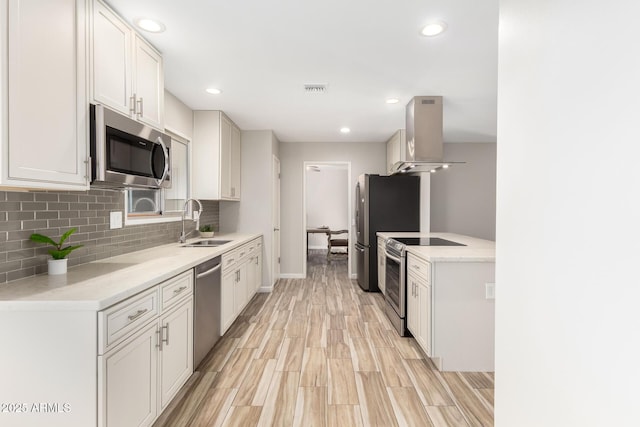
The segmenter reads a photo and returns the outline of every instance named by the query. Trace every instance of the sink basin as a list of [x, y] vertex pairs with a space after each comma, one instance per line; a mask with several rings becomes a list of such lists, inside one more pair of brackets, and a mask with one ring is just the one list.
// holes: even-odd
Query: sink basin
[[223, 245], [230, 242], [230, 240], [213, 240], [210, 239], [206, 240], [201, 240], [189, 243], [182, 245], [182, 247], [214, 247]]

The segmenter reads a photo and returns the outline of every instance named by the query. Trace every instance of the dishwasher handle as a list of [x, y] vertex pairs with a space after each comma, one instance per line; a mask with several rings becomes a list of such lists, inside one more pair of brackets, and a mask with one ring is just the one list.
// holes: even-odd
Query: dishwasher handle
[[212, 274], [217, 271], [220, 270], [221, 266], [221, 264], [218, 264], [218, 265], [210, 269], [196, 275], [196, 279], [199, 279], [207, 276]]

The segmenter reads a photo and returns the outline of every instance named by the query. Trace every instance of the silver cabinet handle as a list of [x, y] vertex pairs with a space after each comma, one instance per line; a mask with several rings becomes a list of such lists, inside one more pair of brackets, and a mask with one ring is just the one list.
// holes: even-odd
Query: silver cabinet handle
[[129, 110], [131, 114], [136, 114], [136, 96], [134, 93], [130, 98], [130, 105]]
[[148, 309], [144, 309], [142, 310], [138, 310], [135, 314], [131, 315], [128, 316], [129, 321], [134, 321], [148, 311]]
[[159, 328], [157, 331], [156, 329], [157, 341], [156, 348], [158, 348], [161, 350], [162, 350], [162, 346], [161, 331]]
[[[143, 99], [141, 96], [137, 101], [136, 103], [140, 110], [135, 113], [138, 115], [138, 118], [143, 117]], [[138, 108], [135, 109], [138, 110]]]
[[185, 290], [186, 288], [187, 290], [187, 286], [183, 286], [179, 288], [174, 290], [174, 294], [178, 294]]
[[[169, 324], [162, 326], [163, 334], [164, 338], [162, 338], [162, 342], [168, 346], [169, 344]], [[166, 331], [166, 334], [163, 332]]]

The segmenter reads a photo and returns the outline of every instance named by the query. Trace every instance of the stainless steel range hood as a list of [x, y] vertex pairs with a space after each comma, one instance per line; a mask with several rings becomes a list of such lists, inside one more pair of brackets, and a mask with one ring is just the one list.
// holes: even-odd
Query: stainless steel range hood
[[406, 139], [405, 146], [401, 151], [402, 155], [400, 161], [394, 164], [393, 173], [434, 172], [459, 162], [443, 162], [443, 111], [442, 96], [415, 96], [408, 104], [406, 108]]

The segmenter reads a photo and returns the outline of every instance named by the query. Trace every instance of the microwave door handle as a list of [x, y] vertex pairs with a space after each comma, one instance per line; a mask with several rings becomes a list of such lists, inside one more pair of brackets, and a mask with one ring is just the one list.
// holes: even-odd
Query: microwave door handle
[[161, 177], [157, 182], [157, 186], [161, 186], [168, 174], [169, 168], [169, 157], [167, 148], [161, 137], [158, 137], [156, 141], [162, 147], [163, 153], [165, 159], [164, 164], [164, 169], [163, 173]]

